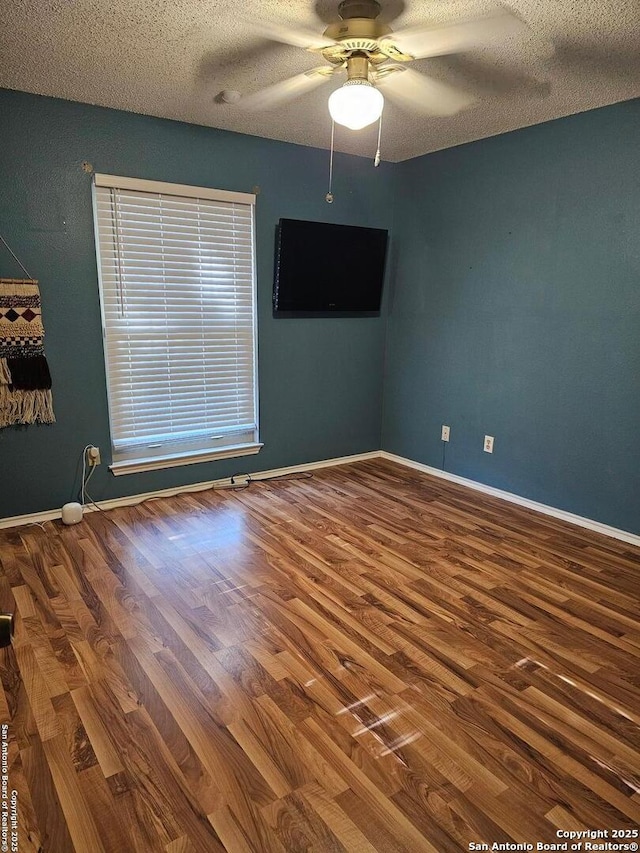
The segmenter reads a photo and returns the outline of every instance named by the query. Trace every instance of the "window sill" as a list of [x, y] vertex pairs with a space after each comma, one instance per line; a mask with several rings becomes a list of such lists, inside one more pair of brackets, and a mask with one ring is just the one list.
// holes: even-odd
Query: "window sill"
[[209, 450], [194, 452], [168, 454], [164, 456], [122, 460], [112, 463], [109, 467], [112, 473], [116, 476], [143, 472], [198, 463], [258, 454], [263, 445], [262, 443], [252, 443], [225, 447], [215, 451]]

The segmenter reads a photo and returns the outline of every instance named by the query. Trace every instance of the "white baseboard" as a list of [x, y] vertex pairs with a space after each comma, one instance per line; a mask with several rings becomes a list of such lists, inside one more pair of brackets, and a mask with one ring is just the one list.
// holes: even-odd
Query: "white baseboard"
[[[100, 509], [107, 510], [118, 507], [134, 505], [151, 498], [170, 497], [179, 494], [202, 491], [218, 486], [229, 484], [231, 478], [227, 477], [219, 479], [128, 496], [98, 501]], [[328, 467], [346, 464], [380, 457], [381, 451], [372, 451], [364, 453], [290, 466], [250, 474], [252, 480], [258, 480]], [[61, 509], [53, 509], [45, 511], [4, 518], [0, 519], [0, 529], [32, 524], [36, 524], [61, 518]], [[90, 504], [83, 509], [85, 513], [97, 511], [95, 507]]]
[[[358, 454], [262, 471], [250, 474], [253, 480], [257, 480], [378, 458], [382, 458], [399, 464], [498, 498], [624, 542], [640, 547], [640, 536], [515, 494], [474, 481], [383, 450]], [[179, 494], [202, 491], [229, 483], [230, 477], [101, 501], [99, 505], [104, 510], [133, 505], [151, 498], [169, 497]], [[60, 518], [61, 509], [45, 511], [0, 519], [0, 529], [37, 523]], [[96, 511], [95, 507], [87, 505], [84, 512]]]
[[386, 459], [411, 468], [470, 488], [541, 513], [631, 544], [640, 547], [640, 536], [605, 524], [591, 519], [587, 518], [493, 487], [402, 457], [386, 451], [380, 451], [379, 457]]

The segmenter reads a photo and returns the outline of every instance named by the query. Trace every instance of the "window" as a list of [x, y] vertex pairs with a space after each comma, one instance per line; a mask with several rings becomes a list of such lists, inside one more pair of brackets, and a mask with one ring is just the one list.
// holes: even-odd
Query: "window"
[[94, 184], [94, 212], [113, 456], [112, 472], [118, 474], [258, 452], [256, 344], [256, 296], [254, 220], [255, 196], [245, 194], [96, 174]]

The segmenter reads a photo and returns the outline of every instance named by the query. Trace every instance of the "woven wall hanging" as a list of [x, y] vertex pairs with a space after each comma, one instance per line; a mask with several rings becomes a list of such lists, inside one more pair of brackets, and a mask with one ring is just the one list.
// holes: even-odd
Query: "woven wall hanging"
[[16, 279], [0, 278], [0, 427], [22, 424], [55, 422], [51, 389], [51, 378], [44, 352], [44, 329], [42, 323], [41, 304], [38, 281], [30, 279]]

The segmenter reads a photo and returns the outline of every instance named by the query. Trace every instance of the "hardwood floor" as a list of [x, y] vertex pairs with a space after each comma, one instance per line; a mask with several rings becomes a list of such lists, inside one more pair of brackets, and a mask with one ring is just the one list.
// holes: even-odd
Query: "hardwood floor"
[[[8, 791], [18, 791], [19, 853], [44, 849], [47, 853], [271, 851], [465, 851], [495, 844], [562, 844], [568, 839], [557, 832], [607, 830], [609, 843], [633, 843], [640, 819], [640, 627], [638, 613], [640, 550], [377, 459], [318, 471], [311, 480], [258, 483], [245, 491], [194, 493], [87, 516], [79, 526], [66, 528], [57, 522], [0, 532], [0, 608], [17, 610], [15, 643], [0, 653], [2, 684], [0, 715], [8, 725]], [[613, 830], [628, 830], [630, 838], [612, 838]]]

